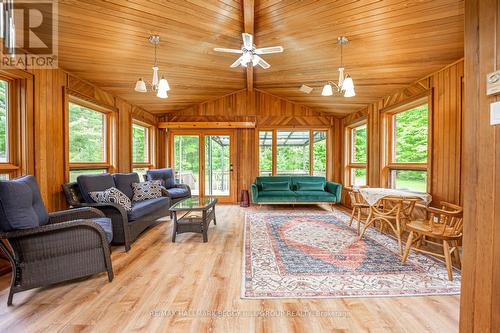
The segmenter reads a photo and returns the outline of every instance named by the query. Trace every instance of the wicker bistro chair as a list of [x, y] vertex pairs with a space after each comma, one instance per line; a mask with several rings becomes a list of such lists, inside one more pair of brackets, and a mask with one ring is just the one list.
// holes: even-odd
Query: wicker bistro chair
[[[350, 198], [352, 209], [350, 221], [348, 226], [352, 226], [353, 221], [356, 216], [357, 224], [357, 233], [360, 234], [360, 227], [361, 223], [366, 223], [366, 219], [368, 215], [370, 207], [366, 202], [360, 193], [358, 188], [350, 187], [346, 187], [346, 191], [347, 191]], [[362, 217], [364, 217], [365, 221], [362, 220]]]
[[111, 221], [104, 216], [99, 210], [91, 208], [84, 208], [48, 213], [42, 201], [38, 187], [33, 176], [27, 176], [8, 181], [0, 181], [0, 248], [9, 260], [12, 266], [12, 279], [7, 304], [12, 306], [13, 294], [23, 291], [65, 281], [83, 277], [102, 272], [107, 272], [109, 281], [113, 281], [113, 273], [111, 261], [109, 244], [112, 238]]
[[380, 222], [380, 230], [383, 231], [385, 227], [389, 227], [397, 238], [399, 246], [400, 253], [403, 254], [402, 241], [403, 232], [406, 224], [411, 218], [414, 209], [417, 202], [421, 201], [421, 198], [417, 197], [410, 197], [388, 196], [381, 199], [374, 205], [370, 207], [370, 211], [366, 222], [359, 238], [361, 241], [368, 227], [372, 225], [376, 222]]
[[[441, 202], [441, 209], [431, 207], [427, 207], [428, 217], [426, 220], [420, 220], [412, 221], [405, 226], [410, 233], [407, 240], [403, 258], [403, 262], [406, 262], [411, 249], [436, 256], [445, 259], [449, 281], [453, 280], [451, 253], [453, 254], [459, 266], [461, 265], [460, 256], [458, 249], [462, 238], [463, 224], [463, 211], [462, 207], [445, 202]], [[422, 241], [426, 243], [431, 243], [443, 247], [443, 254], [437, 253], [419, 248]], [[429, 240], [429, 238], [441, 241], [439, 243]]]

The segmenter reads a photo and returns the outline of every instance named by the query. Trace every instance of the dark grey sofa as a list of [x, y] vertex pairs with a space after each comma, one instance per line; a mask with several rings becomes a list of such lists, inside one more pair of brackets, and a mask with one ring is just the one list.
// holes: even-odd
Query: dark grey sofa
[[12, 180], [0, 180], [0, 240], [5, 240], [8, 246], [0, 241], [0, 248], [9, 260], [12, 266], [12, 278], [7, 304], [11, 306], [14, 293], [82, 277], [102, 272], [107, 272], [109, 281], [113, 280], [113, 275], [109, 245], [113, 237], [111, 220], [98, 210], [90, 207], [57, 212], [49, 213], [43, 203], [37, 183], [33, 176], [25, 176]]
[[180, 201], [191, 197], [191, 190], [189, 186], [184, 184], [177, 184], [175, 180], [174, 174], [174, 170], [171, 168], [161, 168], [163, 169], [148, 170], [145, 176], [145, 180], [161, 180], [163, 188], [163, 195], [170, 198], [171, 204], [172, 205]]
[[88, 192], [97, 191], [103, 191], [115, 187], [124, 193], [132, 200], [133, 192], [131, 184], [140, 182], [139, 177], [137, 173], [116, 173], [114, 174], [82, 175], [78, 177], [76, 183], [69, 183], [62, 186], [69, 205], [73, 207], [93, 207], [98, 209], [104, 213], [107, 217], [111, 218], [113, 227], [113, 243], [125, 244], [125, 250], [128, 251], [133, 241], [146, 229], [155, 223], [158, 219], [169, 215], [170, 198], [166, 197], [151, 199], [133, 203], [132, 211], [128, 212], [121, 206], [117, 204], [107, 203], [97, 203], [93, 201]]

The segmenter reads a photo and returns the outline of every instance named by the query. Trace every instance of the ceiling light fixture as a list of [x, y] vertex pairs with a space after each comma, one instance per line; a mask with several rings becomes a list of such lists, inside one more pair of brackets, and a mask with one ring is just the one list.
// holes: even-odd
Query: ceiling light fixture
[[338, 84], [332, 81], [328, 81], [323, 88], [321, 95], [324, 96], [332, 96], [334, 93], [334, 88], [337, 93], [342, 93], [346, 97], [354, 97], [355, 95], [354, 83], [351, 77], [347, 74], [345, 74], [345, 69], [343, 66], [343, 46], [349, 43], [348, 38], [344, 36], [337, 37], [337, 44], [339, 44], [341, 48], [341, 64], [338, 69], [339, 73]]
[[[162, 74], [161, 79], [159, 77], [158, 71], [159, 71], [157, 55], [157, 49], [160, 42], [160, 35], [152, 35], [149, 37], [149, 41], [154, 47], [154, 56], [153, 75], [152, 80], [150, 84], [152, 91], [157, 93], [156, 96], [164, 99], [169, 97], [167, 93], [170, 89], [169, 83]], [[144, 93], [148, 91], [146, 82], [140, 77], [135, 84], [135, 91], [139, 92]]]

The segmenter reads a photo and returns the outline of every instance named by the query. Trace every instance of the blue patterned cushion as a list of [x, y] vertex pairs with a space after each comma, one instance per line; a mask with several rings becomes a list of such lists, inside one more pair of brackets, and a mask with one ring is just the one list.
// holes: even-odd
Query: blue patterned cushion
[[130, 211], [132, 208], [132, 203], [128, 196], [119, 190], [113, 187], [112, 187], [104, 191], [89, 192], [90, 197], [97, 203], [115, 203], [121, 205], [126, 211]]
[[162, 183], [160, 180], [151, 180], [153, 181], [148, 181], [140, 183], [136, 183], [132, 184], [133, 194], [132, 202], [133, 201], [135, 202], [158, 198], [162, 196], [162, 189], [161, 191]]

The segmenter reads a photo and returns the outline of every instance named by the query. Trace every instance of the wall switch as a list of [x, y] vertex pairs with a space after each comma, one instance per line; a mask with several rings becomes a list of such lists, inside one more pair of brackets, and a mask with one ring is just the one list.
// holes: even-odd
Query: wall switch
[[500, 102], [490, 103], [490, 124], [492, 125], [496, 125], [500, 124]]
[[496, 72], [489, 73], [487, 76], [487, 95], [492, 95], [500, 93], [500, 71], [496, 71]]

